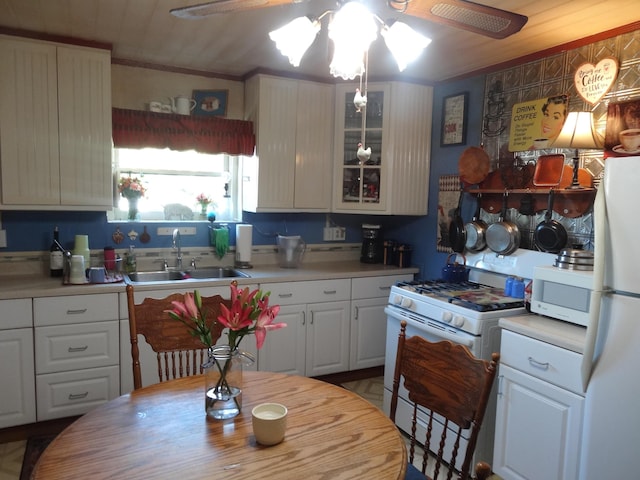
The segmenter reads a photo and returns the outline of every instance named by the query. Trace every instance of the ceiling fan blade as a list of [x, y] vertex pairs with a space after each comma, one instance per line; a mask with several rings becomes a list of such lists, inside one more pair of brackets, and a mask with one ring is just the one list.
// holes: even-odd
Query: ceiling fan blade
[[195, 19], [217, 14], [228, 13], [247, 10], [263, 8], [285, 4], [294, 3], [298, 3], [294, 0], [218, 0], [214, 1], [185, 7], [171, 9], [170, 13], [177, 17], [189, 19]]
[[528, 20], [528, 17], [504, 10], [483, 5], [465, 0], [388, 0], [389, 6], [394, 9], [416, 17], [462, 29], [497, 39], [503, 39], [521, 30]]

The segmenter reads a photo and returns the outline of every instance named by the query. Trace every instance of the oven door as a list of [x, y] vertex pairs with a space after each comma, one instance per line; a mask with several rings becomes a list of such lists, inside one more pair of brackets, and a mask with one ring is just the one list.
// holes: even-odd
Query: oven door
[[[444, 325], [439, 322], [426, 319], [420, 319], [410, 312], [393, 306], [386, 306], [387, 320], [383, 404], [383, 411], [389, 416], [397, 349], [397, 344], [401, 320], [407, 320], [406, 337], [417, 335], [433, 342], [447, 340], [467, 346], [476, 357], [480, 348], [480, 338]], [[411, 421], [413, 409], [407, 400], [408, 394], [401, 382], [399, 390], [399, 399], [397, 407], [395, 423], [402, 430], [408, 434], [411, 430]], [[416, 434], [418, 439], [425, 439], [428, 422], [428, 410], [419, 408]], [[433, 438], [438, 438], [444, 427], [443, 421], [434, 416]], [[463, 431], [459, 452], [465, 452], [469, 432]], [[445, 458], [450, 457], [453, 446], [453, 440], [445, 446]], [[464, 459], [459, 453], [456, 468], [460, 468]], [[455, 438], [450, 435], [449, 439]]]

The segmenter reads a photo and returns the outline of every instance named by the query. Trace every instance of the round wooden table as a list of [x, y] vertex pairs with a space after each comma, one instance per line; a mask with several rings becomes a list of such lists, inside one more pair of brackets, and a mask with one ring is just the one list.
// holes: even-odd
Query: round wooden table
[[[204, 378], [198, 375], [152, 385], [119, 397], [86, 414], [61, 432], [43, 453], [34, 470], [32, 478], [48, 480], [63, 479], [170, 479], [179, 480], [213, 478], [253, 480], [258, 479], [396, 480], [404, 478], [407, 460], [404, 440], [393, 423], [377, 408], [362, 398], [343, 388], [310, 378], [265, 372], [245, 372], [243, 382], [243, 405], [241, 414], [233, 419], [221, 421], [207, 419], [204, 408]], [[251, 409], [263, 401], [283, 403], [289, 410], [285, 440], [277, 445], [266, 448], [256, 443], [251, 424]]]

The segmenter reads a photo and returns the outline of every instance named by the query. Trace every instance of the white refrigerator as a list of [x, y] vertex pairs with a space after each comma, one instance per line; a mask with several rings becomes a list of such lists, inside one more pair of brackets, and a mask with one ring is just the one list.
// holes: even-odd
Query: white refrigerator
[[586, 387], [580, 470], [580, 480], [625, 479], [640, 478], [640, 250], [637, 246], [640, 242], [640, 157], [611, 157], [606, 160], [604, 178], [596, 197], [594, 208], [595, 233], [594, 246], [594, 275], [595, 287], [591, 301], [591, 318], [587, 330], [587, 340], [582, 368], [583, 383]]

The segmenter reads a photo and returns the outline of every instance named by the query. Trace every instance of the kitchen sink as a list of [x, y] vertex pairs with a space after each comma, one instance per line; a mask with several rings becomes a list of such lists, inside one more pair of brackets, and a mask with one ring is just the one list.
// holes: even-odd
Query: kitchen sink
[[195, 279], [202, 280], [241, 277], [247, 278], [249, 275], [243, 272], [227, 267], [206, 267], [196, 269], [183, 271], [179, 270], [169, 270], [145, 272], [133, 272], [126, 275], [132, 283], [146, 283], [161, 282], [184, 281], [190, 279]]
[[246, 278], [250, 276], [243, 272], [227, 267], [205, 267], [186, 271], [184, 272], [185, 278], [202, 279], [228, 278], [235, 277], [242, 277]]

